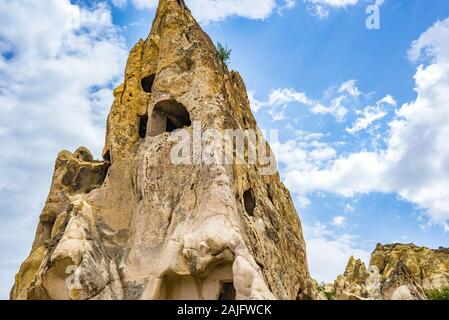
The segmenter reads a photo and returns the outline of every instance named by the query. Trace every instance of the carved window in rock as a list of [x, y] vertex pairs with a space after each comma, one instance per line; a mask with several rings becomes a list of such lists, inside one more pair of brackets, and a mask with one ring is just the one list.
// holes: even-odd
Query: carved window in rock
[[145, 115], [141, 117], [139, 117], [139, 127], [138, 131], [140, 138], [145, 138], [147, 133], [148, 117], [149, 116]]
[[104, 160], [110, 162], [111, 164], [111, 157], [110, 150], [108, 149], [103, 156], [103, 158]]
[[151, 75], [150, 75], [141, 79], [141, 86], [144, 92], [148, 93], [152, 93], [152, 89], [155, 78], [155, 75], [153, 74]]
[[218, 300], [226, 301], [227, 300], [235, 300], [236, 298], [236, 291], [233, 283], [231, 282], [223, 282], [225, 283], [221, 283], [220, 291], [219, 295]]
[[178, 129], [191, 126], [191, 121], [189, 113], [185, 107], [180, 103], [175, 100], [165, 100], [157, 103], [155, 106], [151, 115], [150, 132], [150, 136], [156, 136], [166, 132], [172, 132]]
[[256, 207], [256, 203], [252, 189], [248, 189], [248, 190], [244, 192], [243, 196], [244, 204], [245, 209], [248, 215], [253, 216], [255, 207]]

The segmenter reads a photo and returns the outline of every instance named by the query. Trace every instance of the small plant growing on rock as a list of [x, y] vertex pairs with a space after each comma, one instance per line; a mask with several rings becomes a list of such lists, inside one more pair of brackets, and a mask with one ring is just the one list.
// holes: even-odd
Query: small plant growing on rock
[[324, 293], [328, 300], [335, 300], [336, 296], [335, 292], [331, 291], [332, 292], [324, 291]]
[[319, 291], [323, 292], [327, 299], [330, 300], [335, 300], [336, 296], [336, 293], [334, 291], [330, 291], [326, 290], [325, 284], [323, 282], [318, 288]]
[[449, 300], [449, 287], [447, 288], [431, 290], [427, 292], [427, 296], [429, 300]]
[[232, 50], [228, 48], [228, 46], [227, 45], [223, 46], [219, 41], [217, 44], [217, 47], [218, 53], [223, 63], [227, 65], [229, 63], [231, 55]]

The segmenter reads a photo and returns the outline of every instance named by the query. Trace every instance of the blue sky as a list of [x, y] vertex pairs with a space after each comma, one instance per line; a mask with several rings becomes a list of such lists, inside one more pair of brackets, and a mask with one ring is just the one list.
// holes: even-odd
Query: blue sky
[[[446, 145], [449, 135], [449, 7], [446, 0], [380, 0], [380, 30], [367, 30], [365, 8], [375, 0], [302, 0], [290, 1], [260, 0], [257, 7], [253, 1], [216, 0], [191, 0], [186, 2], [214, 42], [222, 42], [232, 48], [230, 68], [239, 71], [244, 78], [260, 129], [279, 129], [279, 141], [271, 143], [277, 155], [282, 178], [292, 193], [304, 227], [312, 275], [320, 281], [329, 281], [342, 272], [351, 253], [367, 260], [376, 243], [409, 242], [430, 247], [449, 246], [449, 150]], [[4, 151], [0, 159], [0, 298], [6, 298], [15, 272], [29, 251], [40, 211], [45, 201], [57, 152], [62, 149], [74, 150], [78, 145], [86, 145], [98, 155], [103, 142], [105, 121], [112, 99], [111, 89], [121, 81], [127, 52], [139, 38], [145, 38], [149, 32], [156, 2], [151, 0], [77, 1], [60, 0], [30, 1], [0, 0], [0, 145]]]

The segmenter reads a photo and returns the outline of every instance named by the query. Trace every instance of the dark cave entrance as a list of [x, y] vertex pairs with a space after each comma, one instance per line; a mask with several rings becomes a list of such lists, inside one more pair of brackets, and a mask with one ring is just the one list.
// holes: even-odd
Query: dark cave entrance
[[104, 160], [110, 162], [111, 164], [111, 157], [110, 150], [108, 149], [103, 156], [103, 158]]
[[139, 117], [139, 134], [140, 138], [145, 138], [147, 133], [148, 117], [148, 115], [143, 115], [145, 116]]
[[152, 75], [142, 78], [141, 82], [141, 86], [144, 92], [149, 93], [153, 92], [152, 91], [153, 84], [155, 79], [155, 75], [153, 73]]
[[223, 282], [225, 283], [221, 283], [221, 286], [219, 295], [218, 300], [226, 301], [227, 300], [235, 300], [236, 298], [236, 291], [233, 282]]
[[180, 103], [175, 100], [170, 99], [158, 102], [155, 106], [151, 115], [150, 134], [152, 136], [156, 136], [166, 132], [172, 132], [178, 129], [191, 126], [191, 121], [189, 113], [185, 107]]
[[252, 189], [251, 188], [246, 191], [245, 191], [243, 195], [244, 205], [246, 211], [248, 215], [253, 216], [255, 207], [256, 207], [256, 204]]

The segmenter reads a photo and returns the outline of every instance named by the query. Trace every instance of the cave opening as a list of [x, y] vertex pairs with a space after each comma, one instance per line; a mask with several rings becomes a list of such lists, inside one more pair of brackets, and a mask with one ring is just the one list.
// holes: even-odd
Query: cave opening
[[191, 121], [189, 113], [185, 107], [180, 103], [175, 100], [171, 99], [158, 102], [155, 106], [151, 115], [150, 132], [150, 136], [156, 136], [166, 132], [172, 132], [178, 129], [191, 126]]
[[153, 84], [155, 79], [155, 75], [153, 74], [146, 77], [142, 78], [141, 82], [141, 86], [144, 92], [149, 93], [153, 92], [152, 91]]
[[104, 160], [110, 162], [111, 164], [111, 159], [110, 150], [108, 149], [103, 156], [103, 158]]
[[253, 216], [255, 207], [256, 207], [256, 204], [252, 189], [251, 188], [246, 191], [245, 191], [243, 195], [244, 205], [246, 211], [248, 215]]
[[172, 132], [176, 130], [177, 129], [179, 129], [175, 124], [174, 125], [172, 121], [169, 116], [168, 118], [167, 116], [166, 127], [166, 132]]
[[140, 138], [145, 138], [147, 133], [148, 115], [145, 115], [139, 118], [139, 134]]
[[221, 283], [221, 286], [219, 295], [218, 300], [227, 301], [236, 299], [236, 291], [233, 282], [223, 282], [225, 283]]

